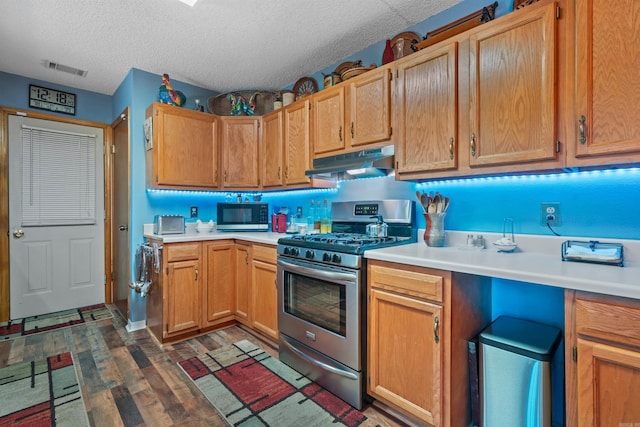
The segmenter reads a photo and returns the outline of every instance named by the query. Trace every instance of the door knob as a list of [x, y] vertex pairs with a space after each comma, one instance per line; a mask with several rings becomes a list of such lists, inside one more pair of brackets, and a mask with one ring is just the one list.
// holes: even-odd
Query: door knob
[[20, 238], [24, 236], [24, 231], [22, 229], [18, 229], [14, 231], [13, 234], [15, 238]]
[[124, 225], [120, 225], [119, 228], [120, 231], [126, 231], [128, 230], [128, 226]]

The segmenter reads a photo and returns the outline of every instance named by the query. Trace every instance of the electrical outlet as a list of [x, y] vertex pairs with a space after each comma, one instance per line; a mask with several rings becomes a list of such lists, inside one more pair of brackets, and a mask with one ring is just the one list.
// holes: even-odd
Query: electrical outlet
[[541, 225], [559, 226], [561, 225], [560, 204], [559, 202], [543, 202], [541, 204], [540, 219]]
[[190, 207], [190, 217], [192, 218], [194, 218], [198, 217], [198, 208], [197, 206], [194, 206]]

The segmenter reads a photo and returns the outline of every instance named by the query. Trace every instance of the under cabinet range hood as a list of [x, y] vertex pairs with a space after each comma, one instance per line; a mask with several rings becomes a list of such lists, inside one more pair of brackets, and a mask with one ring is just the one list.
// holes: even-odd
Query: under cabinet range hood
[[306, 176], [332, 176], [341, 179], [349, 179], [386, 176], [393, 172], [394, 162], [394, 146], [385, 146], [348, 153], [313, 159], [313, 169], [305, 171]]

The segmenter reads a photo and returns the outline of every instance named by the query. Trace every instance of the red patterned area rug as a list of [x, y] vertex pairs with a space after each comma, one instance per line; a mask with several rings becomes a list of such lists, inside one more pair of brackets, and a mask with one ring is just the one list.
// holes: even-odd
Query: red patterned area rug
[[0, 341], [7, 340], [19, 337], [66, 327], [104, 319], [113, 317], [113, 315], [105, 304], [98, 304], [80, 308], [67, 310], [58, 312], [18, 319], [7, 322], [0, 322]]
[[65, 426], [73, 427], [88, 426], [89, 422], [79, 386], [77, 376], [71, 354], [67, 352], [44, 359], [28, 362], [21, 362], [0, 369], [0, 422], [0, 426], [37, 426], [41, 427], [56, 426], [60, 427]]
[[231, 345], [177, 363], [194, 382], [199, 389], [232, 426], [271, 426], [275, 427], [300, 426], [304, 427], [323, 426], [373, 426], [377, 425], [359, 411], [299, 373], [287, 366], [247, 340], [243, 340]]

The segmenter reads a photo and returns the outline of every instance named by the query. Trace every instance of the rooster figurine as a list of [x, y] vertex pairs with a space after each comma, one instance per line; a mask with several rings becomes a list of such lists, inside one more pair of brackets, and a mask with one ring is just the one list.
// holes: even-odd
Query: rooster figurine
[[162, 84], [159, 89], [159, 98], [160, 102], [169, 104], [177, 106], [183, 106], [186, 101], [186, 96], [180, 91], [173, 90], [170, 83], [169, 79], [169, 75], [165, 73], [162, 77]]
[[242, 105], [244, 101], [243, 97], [239, 95], [237, 96], [231, 93], [227, 94], [227, 96], [228, 101], [229, 99], [230, 105], [230, 115], [235, 116], [240, 115], [242, 111]]
[[250, 97], [248, 102], [245, 106], [244, 110], [246, 115], [252, 116], [256, 113], [255, 112], [257, 106], [256, 102], [256, 98], [259, 94], [259, 92], [254, 92]]

